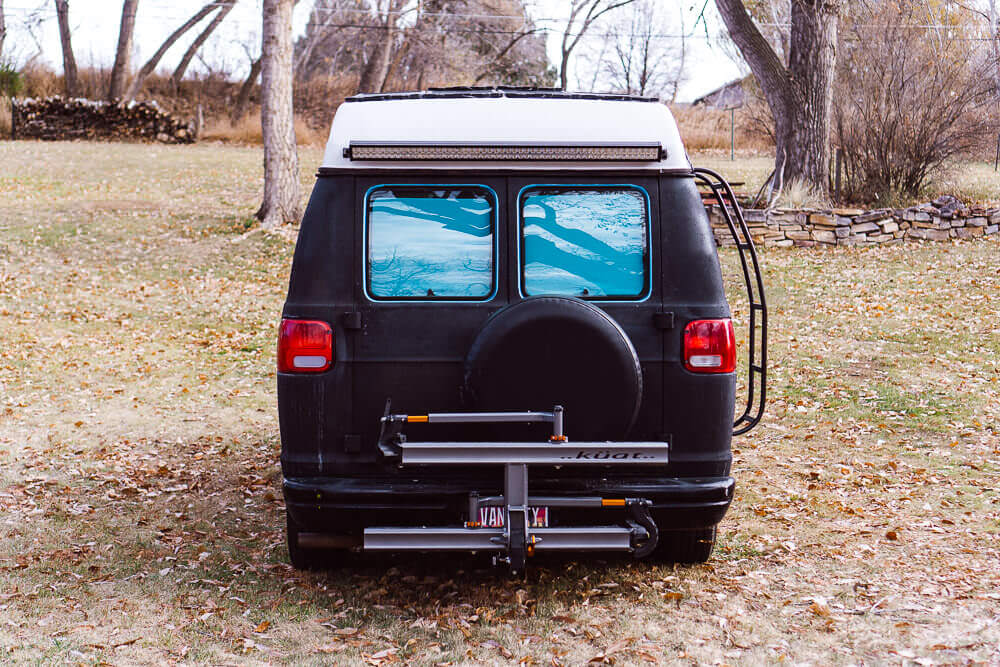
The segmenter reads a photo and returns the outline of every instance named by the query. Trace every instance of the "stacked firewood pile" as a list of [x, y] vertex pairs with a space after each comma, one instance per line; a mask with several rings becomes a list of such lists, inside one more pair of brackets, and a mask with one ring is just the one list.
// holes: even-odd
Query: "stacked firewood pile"
[[47, 140], [82, 139], [149, 141], [165, 143], [192, 143], [196, 138], [191, 124], [179, 120], [159, 108], [155, 102], [112, 103], [79, 99], [53, 97], [42, 99], [15, 99], [12, 106], [13, 138], [27, 138]]

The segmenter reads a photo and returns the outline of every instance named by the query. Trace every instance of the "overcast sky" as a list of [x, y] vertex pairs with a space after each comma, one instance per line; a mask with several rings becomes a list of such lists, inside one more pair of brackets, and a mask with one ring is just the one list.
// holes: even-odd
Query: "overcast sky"
[[[8, 35], [4, 53], [20, 64], [41, 50], [41, 58], [55, 69], [61, 69], [61, 54], [53, 0], [6, 0], [4, 4], [7, 18]], [[74, 51], [80, 67], [95, 65], [109, 67], [113, 60], [120, 19], [121, 4], [120, 0], [70, 0], [70, 15]], [[259, 51], [260, 21], [260, 0], [241, 0], [202, 50], [202, 57], [212, 67], [236, 73], [245, 72], [249, 62], [247, 50]], [[689, 101], [741, 75], [739, 67], [727, 58], [712, 41], [720, 23], [712, 11], [708, 21], [710, 37], [706, 38], [704, 26], [700, 26], [688, 39], [688, 80], [681, 89], [678, 101]], [[165, 37], [202, 6], [206, 0], [139, 0], [135, 33], [136, 52], [134, 66], [141, 64], [159, 47]], [[568, 0], [536, 0], [528, 5], [539, 26], [549, 29], [548, 47], [550, 60], [557, 64], [559, 55], [560, 19], [567, 15]], [[669, 16], [685, 15], [686, 32], [691, 33], [693, 23], [703, 5], [703, 0], [659, 0]], [[165, 56], [160, 67], [170, 68], [175, 65], [198, 31], [194, 29]], [[296, 35], [304, 31], [312, 1], [301, 1], [295, 12]], [[665, 28], [660, 39], [675, 44], [680, 30], [678, 26]], [[28, 31], [27, 26], [34, 16], [43, 19], [34, 30]], [[584, 44], [579, 53], [584, 54], [588, 48]], [[571, 63], [571, 88], [574, 73]], [[192, 69], [200, 67], [196, 59]], [[581, 60], [581, 72], [586, 64]]]

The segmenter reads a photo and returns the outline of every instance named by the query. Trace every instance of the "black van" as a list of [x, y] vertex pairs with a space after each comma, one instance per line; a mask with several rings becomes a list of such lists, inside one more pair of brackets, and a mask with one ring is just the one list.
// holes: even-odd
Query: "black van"
[[[620, 551], [678, 562], [704, 562], [712, 552], [716, 527], [733, 499], [730, 438], [755, 426], [764, 406], [766, 312], [756, 255], [730, 187], [714, 173], [691, 168], [669, 109], [652, 98], [509, 88], [469, 88], [354, 96], [340, 106], [298, 238], [278, 342], [278, 395], [289, 554], [295, 568], [329, 566], [337, 549], [489, 552], [516, 572], [536, 550]], [[703, 195], [719, 202], [733, 233], [750, 302], [750, 331], [745, 404], [734, 424], [737, 356], [734, 331]]]

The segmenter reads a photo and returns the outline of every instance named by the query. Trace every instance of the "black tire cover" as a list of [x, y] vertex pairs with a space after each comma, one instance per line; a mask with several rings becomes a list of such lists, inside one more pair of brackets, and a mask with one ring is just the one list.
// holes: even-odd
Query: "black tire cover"
[[575, 297], [529, 297], [495, 313], [480, 330], [467, 355], [465, 371], [465, 391], [472, 409], [483, 411], [524, 410], [547, 411], [557, 404], [565, 407], [566, 433], [572, 440], [622, 440], [635, 422], [642, 397], [642, 372], [634, 347], [626, 334], [611, 317], [595, 306]]

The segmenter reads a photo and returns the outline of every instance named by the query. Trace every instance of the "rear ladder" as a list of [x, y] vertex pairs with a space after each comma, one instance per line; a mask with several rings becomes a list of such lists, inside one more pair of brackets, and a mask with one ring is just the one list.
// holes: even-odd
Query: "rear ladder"
[[734, 422], [733, 435], [742, 435], [756, 426], [762, 418], [766, 400], [767, 334], [767, 310], [762, 276], [756, 252], [741, 209], [729, 184], [717, 172], [704, 168], [693, 169], [697, 183], [711, 190], [738, 250], [743, 279], [749, 303], [748, 375], [746, 405], [742, 413]]

